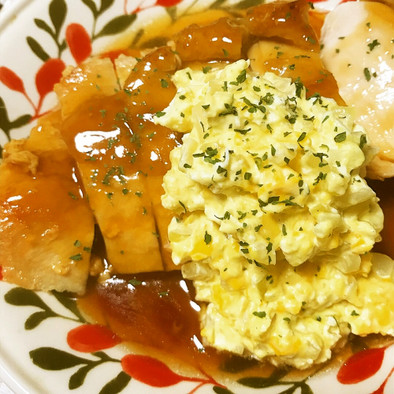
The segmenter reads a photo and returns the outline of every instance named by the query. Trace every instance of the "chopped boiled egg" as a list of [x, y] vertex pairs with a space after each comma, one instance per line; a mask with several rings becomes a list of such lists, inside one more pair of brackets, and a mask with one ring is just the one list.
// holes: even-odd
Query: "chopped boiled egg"
[[[394, 335], [394, 286], [392, 278], [382, 266], [392, 265], [391, 258], [369, 253], [383, 226], [383, 216], [375, 195], [362, 177], [371, 152], [364, 130], [355, 124], [348, 108], [338, 106], [334, 100], [315, 96], [307, 99], [302, 85], [269, 73], [262, 75], [250, 71], [248, 61], [241, 60], [224, 67], [200, 70], [184, 69], [176, 72], [173, 78], [178, 93], [168, 107], [156, 116], [157, 123], [184, 133], [183, 144], [171, 152], [172, 167], [164, 177], [163, 205], [177, 214], [168, 228], [174, 263], [181, 266], [184, 277], [193, 280], [196, 290], [196, 299], [201, 302], [201, 332], [205, 343], [220, 349], [268, 360], [277, 365], [285, 364], [303, 368], [329, 359], [333, 348], [351, 332], [362, 335], [374, 332]], [[372, 301], [377, 295], [380, 301], [378, 306]]]

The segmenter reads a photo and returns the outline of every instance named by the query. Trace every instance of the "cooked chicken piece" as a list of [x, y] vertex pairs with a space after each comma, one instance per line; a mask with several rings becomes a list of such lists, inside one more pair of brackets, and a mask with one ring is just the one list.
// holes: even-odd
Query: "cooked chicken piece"
[[[300, 79], [307, 89], [307, 96], [318, 94], [336, 99], [339, 103], [343, 102], [339, 94], [336, 82], [331, 73], [325, 69], [319, 55], [320, 49], [318, 38], [308, 21], [308, 13], [309, 5], [305, 0], [295, 2], [281, 2], [265, 4], [254, 8], [247, 14], [246, 25], [251, 32], [261, 39], [248, 50], [248, 57], [251, 61], [251, 68], [259, 73], [272, 72], [278, 75], [291, 78], [295, 80]], [[288, 29], [291, 22], [293, 29]]]
[[97, 97], [103, 97], [112, 95], [120, 88], [112, 61], [108, 58], [92, 58], [91, 60], [75, 68], [70, 67], [65, 70], [61, 83], [57, 84], [54, 89], [58, 97], [60, 104], [63, 118], [65, 118], [75, 111], [81, 105], [88, 100]]
[[[174, 147], [180, 143], [180, 135], [165, 127], [153, 123], [152, 114], [162, 111], [175, 95], [176, 89], [169, 76], [179, 67], [179, 56], [169, 47], [162, 47], [145, 53], [144, 57], [133, 69], [125, 83], [125, 88], [128, 93], [128, 107], [130, 114], [129, 125], [140, 138], [140, 146], [137, 150], [136, 165], [147, 169], [146, 183], [152, 206], [153, 213], [159, 238], [160, 249], [165, 270], [179, 269], [174, 265], [171, 256], [171, 252], [168, 237], [168, 226], [173, 214], [162, 206], [161, 197], [164, 192], [162, 185], [163, 176], [170, 168], [169, 154]], [[152, 75], [150, 69], [154, 69], [154, 79]], [[150, 102], [147, 109], [146, 102]]]
[[368, 176], [376, 178], [394, 177], [394, 119], [393, 115], [394, 93], [394, 66], [393, 49], [394, 9], [385, 4], [374, 2], [349, 2], [340, 5], [327, 15], [322, 30], [322, 40], [323, 48], [321, 53], [324, 64], [334, 75], [338, 83], [341, 95], [347, 104], [353, 108], [356, 121], [364, 127], [372, 144], [379, 149], [377, 157], [370, 163]]
[[22, 140], [15, 140], [6, 145], [3, 154], [4, 159], [0, 167], [0, 263], [4, 280], [30, 289], [66, 291], [82, 294], [85, 290], [89, 269], [90, 253], [94, 236], [94, 219], [77, 181], [75, 165], [58, 130], [59, 113], [53, 113], [39, 120], [38, 126], [33, 129], [29, 138]]
[[211, 23], [202, 25], [192, 24], [174, 36], [174, 49], [181, 59], [185, 62], [206, 62], [214, 60], [233, 61], [238, 60], [242, 55], [242, 44], [245, 31], [241, 26], [237, 26], [234, 22], [228, 18], [221, 18]]

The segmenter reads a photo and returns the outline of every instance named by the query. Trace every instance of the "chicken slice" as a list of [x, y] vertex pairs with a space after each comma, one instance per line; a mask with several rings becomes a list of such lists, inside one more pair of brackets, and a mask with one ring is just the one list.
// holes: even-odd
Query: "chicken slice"
[[147, 191], [150, 197], [154, 218], [156, 225], [161, 254], [165, 271], [178, 269], [172, 261], [170, 246], [168, 238], [168, 226], [173, 216], [172, 212], [162, 207], [161, 196], [165, 193], [162, 186], [164, 174], [169, 170], [171, 165], [169, 155], [172, 149], [181, 143], [181, 136], [169, 128], [158, 125], [153, 122], [153, 114], [165, 109], [175, 95], [176, 89], [171, 80], [171, 75], [179, 66], [179, 56], [169, 47], [161, 47], [147, 53], [132, 70], [124, 85], [128, 95], [129, 124], [141, 144], [135, 153], [137, 153], [135, 165], [146, 169]]
[[251, 33], [258, 37], [259, 41], [252, 45], [248, 52], [248, 57], [251, 61], [251, 68], [259, 73], [272, 72], [280, 76], [291, 78], [295, 80], [300, 79], [307, 89], [307, 95], [310, 96], [315, 94], [336, 99], [340, 103], [344, 102], [339, 95], [336, 82], [331, 73], [325, 69], [319, 55], [320, 49], [317, 35], [309, 23], [308, 16], [309, 4], [303, 0], [293, 2], [280, 2], [268, 3], [251, 9], [244, 22]]
[[108, 58], [94, 58], [79, 66], [74, 68], [70, 66], [64, 71], [61, 83], [55, 85], [54, 90], [57, 95], [61, 108], [63, 118], [66, 118], [76, 110], [85, 102], [90, 99], [113, 95], [119, 88], [117, 77], [112, 61]]
[[76, 160], [89, 201], [104, 240], [108, 259], [116, 273], [130, 273], [154, 271], [163, 269], [155, 223], [150, 200], [146, 184], [147, 180], [146, 173], [138, 168], [135, 164], [138, 153], [139, 142], [138, 135], [134, 134], [127, 122], [127, 113], [122, 111], [126, 107], [125, 95], [122, 91], [119, 95], [87, 101], [67, 119], [62, 124], [62, 134], [72, 155]]
[[178, 65], [177, 56], [167, 46], [149, 51], [138, 62], [130, 56], [121, 56], [113, 62], [109, 59], [95, 59], [67, 73], [56, 87], [63, 117], [62, 134], [71, 154], [77, 163], [90, 204], [103, 237], [109, 262], [117, 273], [131, 273], [155, 271], [174, 268], [170, 257], [167, 230], [171, 215], [161, 206], [162, 178], [169, 165], [169, 153], [176, 144], [178, 138], [171, 130], [153, 123], [153, 115], [167, 106], [175, 93], [175, 89], [169, 77]]
[[58, 130], [59, 113], [54, 113], [41, 119], [28, 138], [23, 140], [14, 140], [6, 145], [3, 155], [4, 159], [0, 167], [0, 263], [4, 280], [30, 289], [66, 291], [82, 294], [85, 290], [89, 269], [90, 257], [94, 234], [94, 223], [93, 216], [77, 180], [75, 163], [69, 154]]

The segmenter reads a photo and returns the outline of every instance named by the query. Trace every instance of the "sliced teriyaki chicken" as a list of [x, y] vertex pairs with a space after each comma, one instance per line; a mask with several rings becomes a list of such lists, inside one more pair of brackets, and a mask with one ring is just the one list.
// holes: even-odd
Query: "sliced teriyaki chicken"
[[364, 1], [362, 2], [349, 2], [340, 5], [327, 15], [322, 30], [322, 40], [323, 48], [321, 53], [324, 64], [334, 75], [338, 83], [341, 95], [347, 104], [353, 108], [356, 121], [364, 127], [372, 145], [379, 149], [378, 154], [370, 164], [368, 170], [368, 176], [376, 178], [394, 177], [394, 119], [393, 115], [394, 93], [394, 60], [393, 56], [394, 8], [382, 3]]
[[[118, 106], [120, 101], [118, 96], [112, 96], [105, 100], [105, 107], [102, 100], [88, 101], [63, 123], [62, 132], [71, 153], [76, 160], [90, 204], [104, 239], [108, 260], [117, 273], [130, 273], [163, 270], [155, 223], [150, 201], [146, 188], [145, 174], [141, 172], [133, 165], [136, 155], [134, 147], [139, 142], [132, 143], [129, 139], [133, 136], [125, 121], [121, 119], [126, 116], [126, 112], [118, 113]], [[99, 112], [105, 109], [104, 117]], [[121, 108], [126, 106], [125, 101]]]
[[[56, 88], [63, 114], [62, 134], [72, 155], [76, 160], [89, 201], [104, 239], [108, 259], [116, 273], [133, 273], [163, 270], [159, 233], [155, 215], [156, 209], [149, 192], [150, 175], [163, 175], [142, 169], [153, 168], [155, 161], [159, 159], [159, 153], [149, 148], [158, 141], [156, 137], [168, 133], [167, 129], [156, 126], [150, 121], [152, 108], [148, 109], [140, 103], [138, 95], [141, 85], [136, 86], [133, 92], [133, 77], [128, 78], [129, 89], [119, 89], [118, 83], [112, 63], [109, 59], [98, 59], [95, 64], [87, 64], [67, 75]], [[69, 92], [79, 101], [79, 88], [83, 99], [70, 110]], [[136, 73], [135, 78], [143, 84], [144, 75]], [[173, 138], [168, 137], [168, 151], [174, 145]], [[78, 78], [84, 82], [75, 87], [74, 82]]]
[[77, 181], [75, 163], [70, 155], [58, 129], [59, 113], [53, 113], [40, 120], [27, 139], [12, 141], [5, 146], [0, 171], [0, 263], [4, 280], [30, 289], [66, 291], [82, 294], [85, 290], [89, 270], [91, 250], [94, 236], [94, 218]]
[[[245, 23], [249, 31], [260, 40], [251, 46], [248, 52], [248, 57], [251, 61], [251, 68], [259, 73], [272, 72], [280, 76], [291, 78], [295, 80], [300, 79], [307, 89], [307, 95], [310, 96], [315, 94], [336, 99], [340, 103], [344, 102], [339, 95], [336, 81], [330, 72], [324, 67], [320, 57], [320, 45], [316, 34], [309, 22], [308, 17], [309, 3], [305, 0], [290, 2], [281, 1], [273, 3], [268, 3], [252, 8], [245, 18]], [[292, 29], [288, 29], [291, 24]]]

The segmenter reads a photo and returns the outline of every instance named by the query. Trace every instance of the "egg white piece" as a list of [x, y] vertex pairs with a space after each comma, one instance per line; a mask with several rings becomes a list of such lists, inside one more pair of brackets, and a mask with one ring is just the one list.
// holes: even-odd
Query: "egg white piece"
[[323, 47], [321, 53], [322, 59], [327, 69], [333, 74], [337, 81], [341, 95], [345, 101], [354, 111], [355, 120], [364, 127], [373, 145], [379, 150], [377, 155], [369, 166], [369, 175], [376, 178], [394, 177], [394, 118], [393, 114], [394, 94], [394, 9], [387, 5], [375, 2], [349, 2], [340, 5], [327, 15], [323, 26], [321, 39]]

